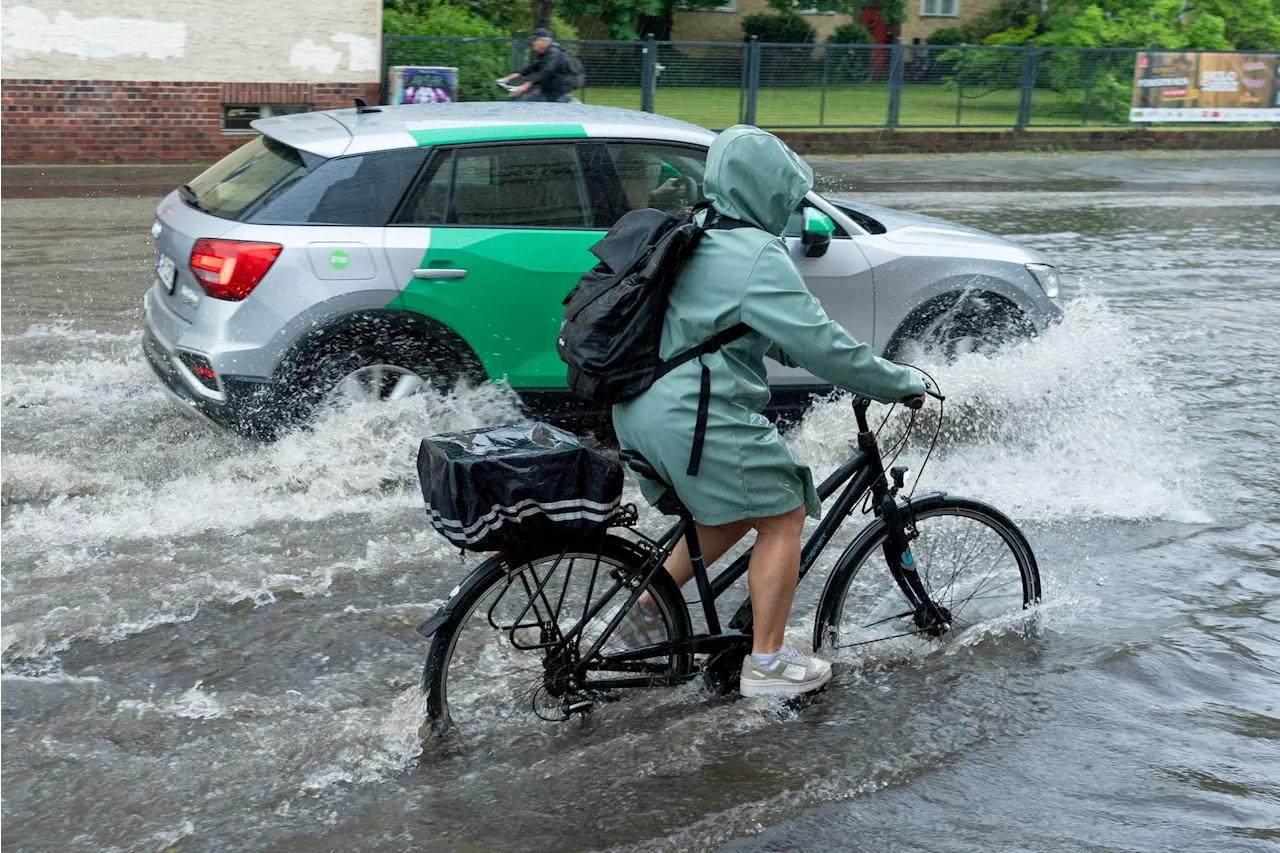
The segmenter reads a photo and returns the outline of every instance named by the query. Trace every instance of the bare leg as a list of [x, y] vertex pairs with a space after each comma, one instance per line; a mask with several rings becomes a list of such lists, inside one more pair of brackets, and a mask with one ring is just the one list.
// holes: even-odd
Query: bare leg
[[[705, 566], [710, 566], [752, 529], [752, 520], [745, 520], [729, 524], [712, 527], [695, 523], [697, 536]], [[693, 578], [694, 572], [688, 549], [687, 539], [682, 538], [663, 565], [676, 582], [681, 587]], [[651, 611], [657, 608], [649, 593], [644, 593], [640, 602]]]
[[754, 628], [753, 653], [762, 654], [773, 653], [781, 647], [797, 584], [801, 547], [801, 536], [806, 515], [805, 506], [801, 505], [788, 514], [752, 520], [758, 534], [750, 559], [748, 578]]
[[[696, 529], [705, 564], [711, 565], [753, 528], [758, 531], [750, 559], [748, 578], [753, 617], [753, 652], [763, 654], [777, 651], [782, 643], [797, 584], [803, 526], [807, 508], [802, 504], [791, 512], [778, 516], [744, 520], [715, 528], [698, 524]], [[666, 569], [681, 587], [694, 576], [686, 540], [682, 539], [665, 563]], [[654, 609], [655, 604], [647, 593], [640, 599], [647, 608]]]
[[[703, 555], [704, 565], [710, 566], [732, 547], [752, 529], [752, 520], [749, 519], [724, 525], [712, 527], [695, 523], [698, 542]], [[664, 564], [667, 570], [681, 587], [691, 579], [694, 573], [689, 553], [687, 538], [682, 538]]]

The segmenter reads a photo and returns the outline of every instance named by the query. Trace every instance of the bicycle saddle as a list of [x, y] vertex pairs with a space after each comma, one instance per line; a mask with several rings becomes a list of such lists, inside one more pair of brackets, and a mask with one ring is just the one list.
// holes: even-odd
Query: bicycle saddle
[[659, 512], [665, 515], [687, 515], [687, 510], [679, 499], [673, 487], [663, 479], [653, 466], [638, 452], [631, 450], [622, 450], [618, 456], [639, 476], [648, 479], [665, 486], [666, 490], [655, 505]]
[[670, 487], [648, 461], [636, 451], [630, 450], [622, 450], [618, 456], [638, 475]]

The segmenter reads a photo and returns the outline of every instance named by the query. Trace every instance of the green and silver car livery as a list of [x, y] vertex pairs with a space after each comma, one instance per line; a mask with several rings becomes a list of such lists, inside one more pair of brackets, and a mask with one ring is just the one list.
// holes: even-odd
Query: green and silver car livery
[[[145, 353], [172, 397], [193, 412], [251, 434], [268, 436], [301, 419], [334, 390], [378, 400], [410, 394], [427, 384], [444, 388], [458, 381], [505, 381], [539, 416], [575, 420], [601, 415], [569, 396], [555, 344], [565, 295], [595, 260], [588, 250], [623, 213], [643, 206], [680, 213], [699, 201], [710, 130], [648, 113], [571, 104], [397, 105], [294, 115], [253, 122], [261, 135], [161, 201], [152, 230], [157, 250], [156, 278], [146, 297]], [[810, 194], [792, 219], [786, 236], [797, 265], [832, 317], [884, 353], [921, 338], [956, 348], [1037, 330], [1058, 316], [1055, 270], [1045, 258], [1007, 241], [946, 222]], [[824, 387], [808, 374], [779, 367], [771, 376], [778, 408], [795, 409]]]

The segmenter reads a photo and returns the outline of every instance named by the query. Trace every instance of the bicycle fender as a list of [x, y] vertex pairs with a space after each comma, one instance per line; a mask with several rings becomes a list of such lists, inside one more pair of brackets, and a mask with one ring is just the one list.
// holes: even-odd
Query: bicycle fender
[[504, 555], [500, 553], [486, 560], [474, 570], [459, 584], [454, 586], [444, 604], [440, 606], [434, 615], [417, 629], [418, 633], [427, 638], [431, 638], [437, 630], [449, 620], [458, 601], [462, 599], [464, 593], [470, 590], [483, 581], [487, 580], [487, 576], [493, 565], [504, 561]]

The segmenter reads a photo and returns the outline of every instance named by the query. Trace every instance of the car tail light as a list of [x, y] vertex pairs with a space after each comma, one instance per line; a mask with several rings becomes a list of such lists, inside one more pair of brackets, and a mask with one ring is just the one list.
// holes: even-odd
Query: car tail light
[[241, 301], [249, 295], [269, 270], [282, 249], [281, 244], [217, 239], [198, 239], [193, 247], [190, 259], [190, 267], [197, 281], [210, 297], [230, 301]]

